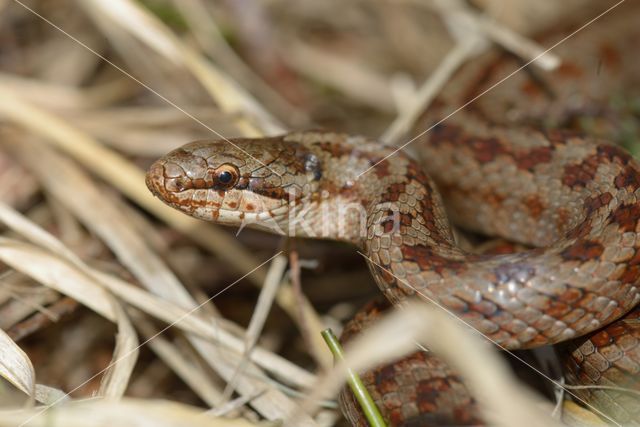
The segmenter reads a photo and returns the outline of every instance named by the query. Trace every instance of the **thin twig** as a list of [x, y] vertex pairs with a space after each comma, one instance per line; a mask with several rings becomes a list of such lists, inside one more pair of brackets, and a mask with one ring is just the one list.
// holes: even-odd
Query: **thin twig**
[[7, 332], [11, 339], [17, 342], [35, 333], [45, 327], [76, 311], [79, 305], [76, 301], [68, 297], [63, 297], [48, 307], [46, 313], [40, 312], [21, 322], [8, 329]]

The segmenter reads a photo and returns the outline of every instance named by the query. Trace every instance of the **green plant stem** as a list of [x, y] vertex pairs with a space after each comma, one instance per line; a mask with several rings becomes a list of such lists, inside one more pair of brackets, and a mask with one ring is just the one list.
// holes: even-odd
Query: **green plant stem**
[[[347, 382], [355, 397], [361, 407], [368, 422], [371, 427], [387, 427], [387, 426], [380, 412], [374, 402], [371, 396], [362, 382], [358, 374], [349, 368], [347, 368]], [[344, 353], [341, 344], [331, 329], [325, 329], [321, 334], [334, 357], [337, 362], [344, 361]]]

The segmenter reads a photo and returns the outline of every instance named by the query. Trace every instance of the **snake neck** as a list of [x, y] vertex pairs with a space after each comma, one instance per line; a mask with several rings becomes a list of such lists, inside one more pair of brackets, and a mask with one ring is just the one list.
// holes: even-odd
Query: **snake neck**
[[363, 252], [367, 255], [370, 267], [379, 287], [391, 302], [399, 303], [416, 294], [411, 284], [411, 280], [425, 274], [439, 275], [450, 266], [463, 265], [471, 260], [474, 256], [466, 253], [456, 244], [443, 202], [434, 182], [417, 162], [406, 156], [398, 156], [392, 163], [382, 162], [368, 176], [363, 186], [376, 190], [368, 195], [366, 238], [360, 242]]
[[404, 171], [402, 174], [390, 173], [389, 166], [382, 163], [377, 166], [384, 169], [368, 176], [365, 186], [376, 189], [375, 194], [369, 195], [366, 209], [368, 218], [366, 239], [362, 243], [364, 249], [373, 253], [374, 262], [377, 257], [386, 264], [390, 261], [394, 262], [401, 259], [402, 248], [407, 245], [421, 245], [437, 253], [455, 254], [462, 257], [463, 252], [456, 246], [450, 225], [447, 219], [443, 202], [432, 179], [423, 172], [422, 167], [410, 158], [404, 156], [394, 160], [393, 168]]
[[424, 172], [421, 166], [408, 155], [364, 138], [321, 132], [302, 132], [287, 135], [286, 140], [301, 143], [312, 153], [322, 167], [322, 178], [312, 190], [302, 189], [303, 198], [290, 202], [288, 216], [284, 226], [289, 228], [290, 234], [301, 237], [320, 238], [351, 243], [368, 253], [376, 253], [371, 249], [391, 249], [393, 254], [383, 250], [377, 253], [385, 260], [400, 259], [401, 242], [418, 243], [432, 247], [433, 251], [462, 254], [456, 246], [442, 201], [433, 181]]

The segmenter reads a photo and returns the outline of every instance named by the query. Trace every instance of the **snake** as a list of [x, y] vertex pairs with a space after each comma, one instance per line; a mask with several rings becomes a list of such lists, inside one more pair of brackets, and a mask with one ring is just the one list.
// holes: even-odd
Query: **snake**
[[[634, 379], [637, 389], [640, 368], [639, 329], [631, 320], [639, 318], [640, 291], [640, 164], [621, 146], [609, 141], [620, 138], [620, 108], [611, 99], [633, 85], [640, 75], [639, 61], [621, 53], [635, 51], [640, 34], [631, 6], [621, 6], [621, 11], [558, 45], [556, 52], [564, 61], [556, 71], [542, 73], [529, 66], [507, 79], [502, 78], [522, 64], [513, 56], [496, 49], [459, 71], [424, 115], [416, 129], [431, 129], [412, 142], [413, 154], [380, 143], [373, 138], [323, 130], [299, 131], [277, 136], [194, 141], [167, 154], [151, 165], [145, 179], [151, 192], [168, 205], [192, 217], [229, 226], [245, 226], [296, 237], [334, 240], [353, 244], [364, 254], [372, 276], [387, 301], [396, 306], [413, 299], [438, 304], [505, 349], [523, 349], [568, 342], [571, 378], [590, 384], [614, 384]], [[365, 379], [387, 422], [395, 426], [448, 425], [479, 425], [482, 421], [475, 401], [458, 375], [431, 353], [419, 352], [365, 374]], [[455, 239], [452, 223], [474, 232], [527, 245], [531, 249], [514, 253], [477, 253], [462, 248]], [[579, 392], [621, 422], [638, 422], [639, 411], [622, 406], [614, 393]], [[386, 307], [380, 302], [371, 304], [351, 324], [347, 336], [364, 328]], [[340, 397], [348, 419], [355, 425], [367, 425], [350, 395]], [[475, 101], [451, 116], [448, 111], [471, 100]]]

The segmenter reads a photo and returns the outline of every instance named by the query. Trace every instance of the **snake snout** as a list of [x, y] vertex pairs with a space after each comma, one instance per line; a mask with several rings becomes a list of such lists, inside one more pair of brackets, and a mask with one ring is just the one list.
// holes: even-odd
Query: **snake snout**
[[151, 165], [146, 174], [145, 181], [148, 188], [156, 197], [162, 198], [162, 194], [166, 191], [165, 187], [164, 168], [163, 164], [158, 160]]

